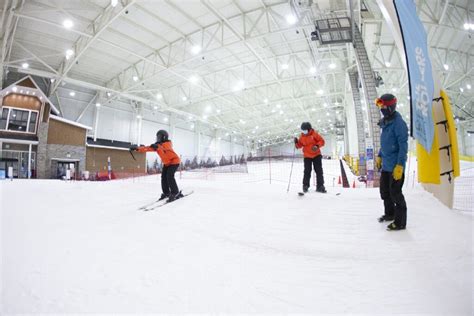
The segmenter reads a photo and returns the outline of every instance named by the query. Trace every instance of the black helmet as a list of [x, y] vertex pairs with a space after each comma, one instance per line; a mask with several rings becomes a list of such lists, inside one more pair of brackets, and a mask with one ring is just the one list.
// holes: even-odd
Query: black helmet
[[308, 122], [303, 122], [301, 125], [301, 130], [306, 130], [308, 131], [312, 129], [312, 127], [310, 123]]
[[168, 140], [168, 132], [164, 130], [159, 130], [156, 134], [156, 142], [158, 143], [162, 143]]
[[395, 96], [389, 93], [382, 95], [380, 98], [376, 99], [376, 104], [380, 109], [384, 117], [390, 117], [396, 110], [397, 100]]

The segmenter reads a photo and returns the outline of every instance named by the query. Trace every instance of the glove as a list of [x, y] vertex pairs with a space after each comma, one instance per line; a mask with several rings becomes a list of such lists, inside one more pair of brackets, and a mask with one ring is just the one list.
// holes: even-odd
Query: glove
[[294, 139], [294, 143], [297, 144], [298, 142], [298, 138], [295, 137]]
[[137, 151], [138, 149], [138, 145], [131, 145], [129, 149], [131, 151]]
[[393, 176], [394, 180], [398, 181], [399, 180], [402, 178], [404, 170], [404, 167], [402, 166], [397, 164], [394, 169], [393, 172]]
[[153, 143], [155, 144], [151, 144], [150, 147], [156, 150], [158, 147], [158, 143]]
[[319, 148], [319, 146], [317, 145], [313, 146], [312, 147], [312, 151], [316, 152]]
[[375, 165], [377, 170], [380, 170], [382, 166], [382, 158], [379, 156], [377, 156], [375, 160]]

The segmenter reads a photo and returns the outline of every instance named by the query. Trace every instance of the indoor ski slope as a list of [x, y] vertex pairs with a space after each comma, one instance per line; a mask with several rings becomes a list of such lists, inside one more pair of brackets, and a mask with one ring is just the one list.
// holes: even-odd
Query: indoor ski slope
[[385, 313], [421, 313], [455, 315], [471, 315], [473, 298], [472, 238], [473, 216], [448, 209], [416, 186], [405, 189], [408, 206], [408, 230], [400, 232], [389, 232], [375, 219], [383, 213], [377, 189], [345, 189], [333, 187], [331, 175], [339, 175], [338, 161], [324, 161], [328, 194], [311, 193], [303, 197], [297, 197], [302, 173], [301, 163], [295, 164], [291, 191], [287, 195], [284, 175], [290, 174], [287, 162], [273, 164], [274, 170], [282, 169], [281, 177], [275, 176], [270, 186], [264, 165], [249, 164], [249, 175], [224, 174], [211, 176], [183, 173], [179, 186], [196, 191], [190, 196], [152, 212], [137, 211], [138, 207], [152, 200], [159, 193], [159, 179], [155, 176], [137, 179], [106, 182], [68, 182], [41, 180], [0, 182], [1, 206], [2, 310], [3, 314], [26, 313], [118, 312], [126, 313], [178, 312], [211, 313], [362, 313], [378, 315]]

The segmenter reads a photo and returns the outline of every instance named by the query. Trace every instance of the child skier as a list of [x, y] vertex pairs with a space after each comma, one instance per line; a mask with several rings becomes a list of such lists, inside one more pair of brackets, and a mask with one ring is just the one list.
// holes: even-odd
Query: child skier
[[385, 214], [379, 218], [379, 222], [390, 221], [394, 221], [388, 225], [387, 230], [402, 230], [406, 228], [407, 214], [407, 206], [402, 191], [404, 180], [404, 169], [407, 158], [408, 144], [408, 129], [406, 124], [402, 117], [396, 110], [397, 98], [391, 94], [384, 94], [375, 101], [383, 116], [379, 123], [382, 130], [381, 137], [381, 147], [376, 160], [376, 165], [377, 169], [381, 169], [380, 186], [380, 194], [383, 201]]
[[131, 145], [130, 150], [141, 152], [149, 152], [156, 151], [162, 160], [163, 166], [161, 178], [162, 194], [159, 200], [168, 198], [167, 202], [171, 202], [184, 196], [182, 194], [179, 190], [174, 176], [180, 164], [180, 158], [173, 150], [171, 141], [168, 138], [168, 133], [164, 130], [159, 130], [156, 134], [156, 143], [149, 146], [143, 146]]
[[322, 158], [320, 148], [325, 145], [324, 139], [314, 130], [309, 122], [303, 122], [301, 125], [302, 132], [298, 140], [295, 136], [294, 140], [296, 148], [303, 148], [304, 158], [303, 192], [307, 192], [310, 186], [310, 181], [313, 166], [316, 173], [317, 192], [326, 193], [326, 190], [324, 186], [324, 180], [322, 164]]

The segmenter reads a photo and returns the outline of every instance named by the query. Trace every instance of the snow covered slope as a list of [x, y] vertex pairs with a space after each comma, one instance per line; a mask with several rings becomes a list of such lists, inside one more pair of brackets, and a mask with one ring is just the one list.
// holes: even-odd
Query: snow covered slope
[[[300, 185], [295, 185], [290, 193], [286, 194], [286, 184], [237, 181], [222, 175], [210, 181], [183, 178], [179, 183], [182, 187], [195, 189], [193, 195], [152, 212], [137, 211], [138, 207], [152, 200], [159, 192], [159, 179], [155, 176], [132, 180], [101, 183], [49, 181], [45, 180], [0, 182], [1, 205], [2, 309], [3, 314], [23, 313], [112, 312], [132, 313], [173, 312], [235, 313], [363, 313], [379, 315], [385, 313], [443, 313], [449, 315], [472, 315], [472, 240], [473, 218], [446, 208], [428, 194], [416, 188], [407, 190], [408, 216], [408, 230], [400, 232], [389, 232], [375, 219], [381, 215], [382, 206], [377, 189], [344, 189], [328, 186], [329, 195], [311, 193], [303, 197], [295, 195]], [[302, 175], [299, 171], [292, 176], [298, 183]]]

